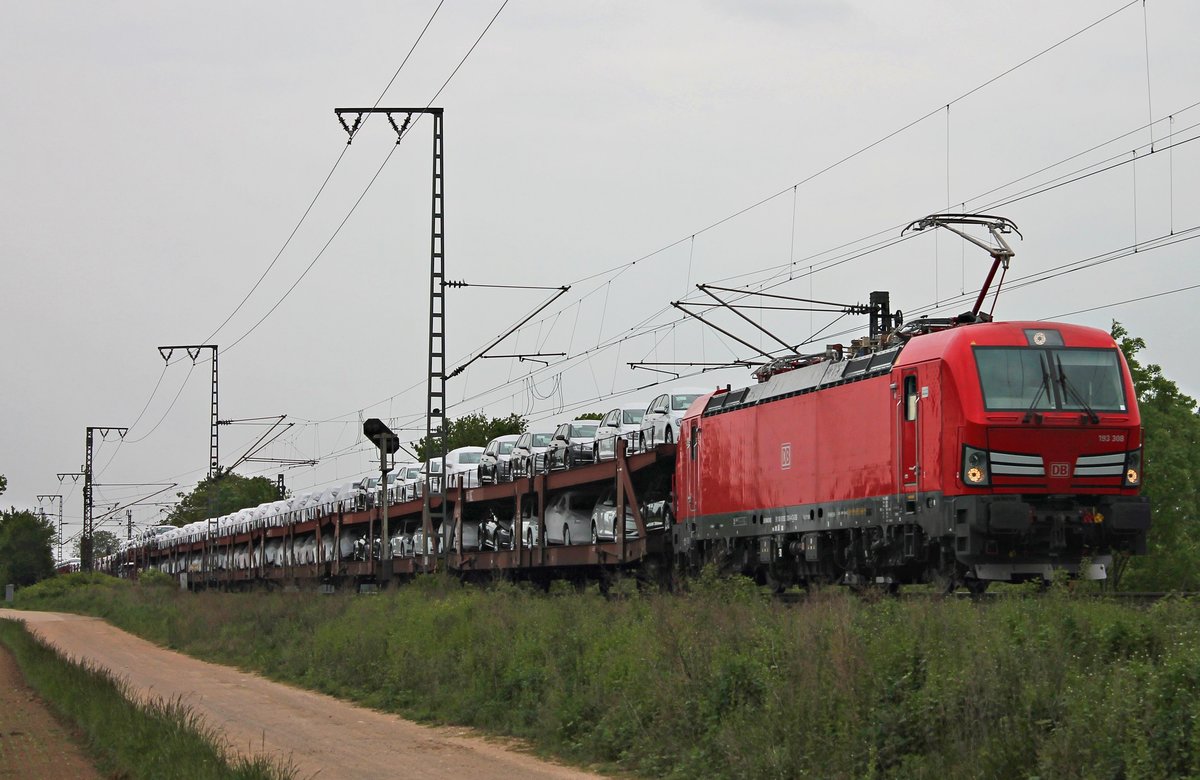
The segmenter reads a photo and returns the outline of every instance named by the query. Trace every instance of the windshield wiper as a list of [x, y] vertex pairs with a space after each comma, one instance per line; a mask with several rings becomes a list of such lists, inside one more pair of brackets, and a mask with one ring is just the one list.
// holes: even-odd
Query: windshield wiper
[[1083, 408], [1086, 413], [1089, 420], [1094, 424], [1099, 424], [1100, 420], [1098, 415], [1087, 403], [1082, 396], [1074, 386], [1067, 378], [1061, 360], [1061, 356], [1056, 353], [1055, 360], [1058, 371], [1059, 379], [1059, 384], [1063, 388], [1064, 394], [1069, 393], [1074, 396]]
[[1034, 410], [1043, 395], [1047, 393], [1049, 384], [1049, 378], [1045, 362], [1039, 356], [1039, 365], [1042, 370], [1042, 379], [1039, 385], [1038, 392], [1034, 397], [1025, 414], [1023, 420], [1024, 423], [1036, 422], [1040, 423], [1042, 418], [1041, 414]]

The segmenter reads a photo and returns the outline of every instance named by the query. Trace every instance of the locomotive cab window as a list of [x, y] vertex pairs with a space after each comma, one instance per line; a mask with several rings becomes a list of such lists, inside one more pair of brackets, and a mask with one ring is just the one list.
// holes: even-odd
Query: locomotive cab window
[[909, 375], [904, 378], [904, 390], [905, 420], [910, 421], [916, 420], [917, 416], [917, 379], [915, 375]]
[[1021, 347], [975, 347], [975, 355], [985, 406], [989, 411], [1052, 411], [1057, 410], [1126, 412], [1127, 406], [1120, 364], [1115, 349], [1064, 348], [1044, 349]]

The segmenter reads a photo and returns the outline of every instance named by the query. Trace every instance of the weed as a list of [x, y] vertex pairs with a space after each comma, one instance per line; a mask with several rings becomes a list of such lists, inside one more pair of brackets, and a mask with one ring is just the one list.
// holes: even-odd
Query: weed
[[1021, 588], [991, 602], [882, 599], [871, 604], [831, 589], [790, 607], [766, 600], [754, 582], [709, 571], [678, 596], [629, 593], [607, 600], [594, 589], [557, 584], [549, 595], [504, 581], [476, 588], [439, 576], [369, 598], [346, 595], [186, 593], [164, 588], [86, 582], [40, 594], [33, 587], [18, 593], [18, 606], [86, 611], [153, 639], [200, 655], [428, 721], [459, 723], [530, 740], [541, 750], [630, 772], [663, 777], [833, 778], [1118, 777], [1193, 776], [1200, 768], [1200, 639], [1200, 614], [1182, 598], [1143, 609], [1063, 592], [1037, 597]]

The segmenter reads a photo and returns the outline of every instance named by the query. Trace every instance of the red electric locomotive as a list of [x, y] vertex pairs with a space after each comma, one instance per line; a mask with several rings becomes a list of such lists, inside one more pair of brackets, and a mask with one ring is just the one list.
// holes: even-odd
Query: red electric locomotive
[[[930, 581], [982, 590], [990, 581], [1048, 580], [1055, 568], [1090, 578], [1105, 578], [1114, 551], [1143, 552], [1151, 515], [1147, 499], [1139, 495], [1142, 468], [1141, 429], [1135, 393], [1123, 355], [1109, 334], [1092, 328], [1044, 322], [995, 323], [979, 311], [988, 287], [986, 283], [973, 311], [949, 320], [922, 319], [902, 326], [888, 311], [887, 293], [872, 294], [872, 334], [844, 350], [835, 345], [820, 355], [796, 356], [760, 370], [757, 386], [717, 392], [697, 399], [682, 422], [675, 473], [678, 524], [674, 528], [675, 550], [695, 563], [715, 561], [781, 585], [811, 581], [889, 585]], [[1008, 223], [998, 218], [943, 215], [924, 227], [953, 221], [987, 225], [1002, 247], [994, 250], [992, 274], [1013, 254], [999, 234]]]

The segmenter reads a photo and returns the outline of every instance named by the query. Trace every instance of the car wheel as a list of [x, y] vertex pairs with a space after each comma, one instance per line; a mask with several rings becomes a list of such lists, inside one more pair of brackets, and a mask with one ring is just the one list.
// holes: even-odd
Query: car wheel
[[591, 528], [591, 542], [593, 545], [597, 544], [599, 540], [596, 525], [593, 521]]
[[664, 440], [667, 445], [673, 444], [673, 430], [671, 426], [666, 426], [665, 433]]
[[600, 460], [599, 449], [599, 445], [594, 443], [593, 448], [593, 462], [597, 462]]
[[646, 443], [645, 436], [644, 432], [639, 432], [638, 439], [638, 449], [642, 451], [646, 450]]
[[564, 466], [566, 469], [570, 469], [574, 467], [574, 457], [572, 452], [569, 450], [567, 450], [564, 459]]
[[570, 531], [568, 526], [564, 526], [563, 533], [563, 545], [570, 545], [572, 544], [570, 535]]
[[531, 530], [526, 531], [526, 547], [532, 549], [533, 547], [533, 535]]

